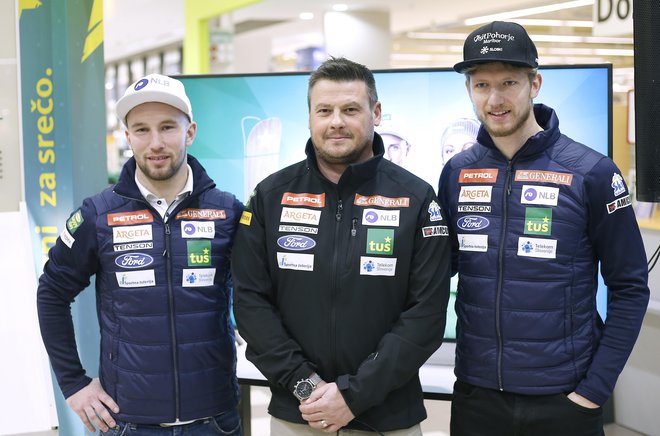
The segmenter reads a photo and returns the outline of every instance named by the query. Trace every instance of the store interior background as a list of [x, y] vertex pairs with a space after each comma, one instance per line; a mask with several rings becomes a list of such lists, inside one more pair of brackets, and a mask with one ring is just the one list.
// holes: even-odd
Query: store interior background
[[[468, 33], [483, 23], [498, 19], [518, 22], [526, 27], [537, 45], [541, 65], [607, 63], [613, 64], [613, 156], [630, 186], [634, 187], [634, 137], [630, 99], [634, 86], [634, 46], [630, 19], [617, 29], [599, 27], [597, 14], [605, 15], [609, 7], [632, 7], [632, 0], [513, 0], [456, 2], [447, 0], [355, 0], [342, 4], [320, 0], [234, 0], [212, 1], [180, 0], [103, 0], [104, 54], [106, 69], [107, 155], [109, 180], [113, 179], [130, 153], [125, 143], [123, 129], [114, 114], [114, 103], [128, 85], [145, 74], [156, 72], [172, 75], [185, 74], [219, 74], [309, 71], [329, 54], [342, 55], [367, 65], [372, 69], [450, 67], [462, 58], [462, 44]], [[613, 419], [617, 425], [641, 434], [660, 435], [660, 340], [660, 283], [656, 269], [649, 275], [652, 298], [639, 339], [613, 395]], [[660, 243], [660, 227], [657, 206], [651, 205], [651, 214], [640, 220], [648, 257]], [[13, 416], [6, 412], [16, 408], [12, 396], [5, 393], [0, 400], [0, 421]], [[38, 362], [35, 378], [48, 378], [47, 362]], [[0, 392], [5, 378], [12, 376], [3, 369], [0, 373]], [[46, 411], [53, 422], [53, 405]], [[209, 11], [227, 11], [207, 17]], [[3, 11], [10, 0], [1, 0]], [[303, 101], [282, 103], [305, 105]], [[30, 385], [22, 387], [29, 392]]]

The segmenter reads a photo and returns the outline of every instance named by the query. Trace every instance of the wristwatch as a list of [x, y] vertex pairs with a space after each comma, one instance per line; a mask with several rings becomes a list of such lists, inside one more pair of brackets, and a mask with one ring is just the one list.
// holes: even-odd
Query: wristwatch
[[294, 396], [300, 401], [305, 400], [310, 397], [313, 391], [322, 380], [318, 374], [314, 373], [308, 378], [299, 380], [295, 385], [293, 391]]

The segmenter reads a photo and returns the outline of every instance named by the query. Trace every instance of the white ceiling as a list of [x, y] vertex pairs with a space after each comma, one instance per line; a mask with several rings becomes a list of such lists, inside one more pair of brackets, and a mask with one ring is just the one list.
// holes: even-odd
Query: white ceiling
[[[389, 10], [392, 40], [391, 67], [450, 66], [460, 58], [464, 37], [478, 25], [464, 26], [464, 19], [502, 12], [548, 5], [568, 0], [482, 0], [457, 1], [452, 0], [355, 0], [346, 2], [350, 11]], [[181, 44], [184, 31], [184, 13], [183, 0], [104, 0], [105, 50], [106, 61], [111, 62], [171, 45]], [[324, 0], [265, 0], [233, 12], [229, 18], [238, 36], [265, 32], [271, 40], [272, 52], [280, 54], [290, 46], [309, 44], [310, 39], [323, 36], [323, 15], [332, 9], [333, 2]], [[632, 35], [617, 43], [587, 42], [562, 42], [558, 37], [591, 37], [592, 28], [586, 27], [557, 27], [524, 25], [538, 45], [541, 64], [611, 62], [617, 67], [632, 67]], [[532, 15], [524, 18], [591, 21], [593, 6], [587, 5], [556, 12]], [[304, 22], [299, 19], [300, 12], [312, 12], [315, 18]], [[602, 49], [609, 50], [603, 55]]]

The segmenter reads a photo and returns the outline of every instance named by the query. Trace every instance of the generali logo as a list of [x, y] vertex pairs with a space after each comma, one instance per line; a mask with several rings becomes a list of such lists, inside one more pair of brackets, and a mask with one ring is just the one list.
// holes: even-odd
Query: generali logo
[[282, 197], [281, 204], [284, 205], [303, 206], [321, 208], [325, 207], [325, 194], [295, 193], [285, 192]]
[[108, 214], [107, 217], [107, 222], [109, 226], [142, 224], [149, 223], [153, 223], [153, 216], [149, 210], [145, 209], [141, 210], [128, 212]]
[[410, 201], [410, 197], [400, 197], [396, 198], [386, 197], [378, 195], [370, 196], [364, 196], [356, 193], [355, 196], [354, 204], [358, 206], [376, 206], [390, 208], [409, 207]]

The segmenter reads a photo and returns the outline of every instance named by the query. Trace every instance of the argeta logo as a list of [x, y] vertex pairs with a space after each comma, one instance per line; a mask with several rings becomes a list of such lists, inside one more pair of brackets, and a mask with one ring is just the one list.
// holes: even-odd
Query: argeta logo
[[148, 80], [146, 79], [142, 79], [136, 83], [134, 87], [135, 90], [137, 91], [143, 88], [148, 84]]

